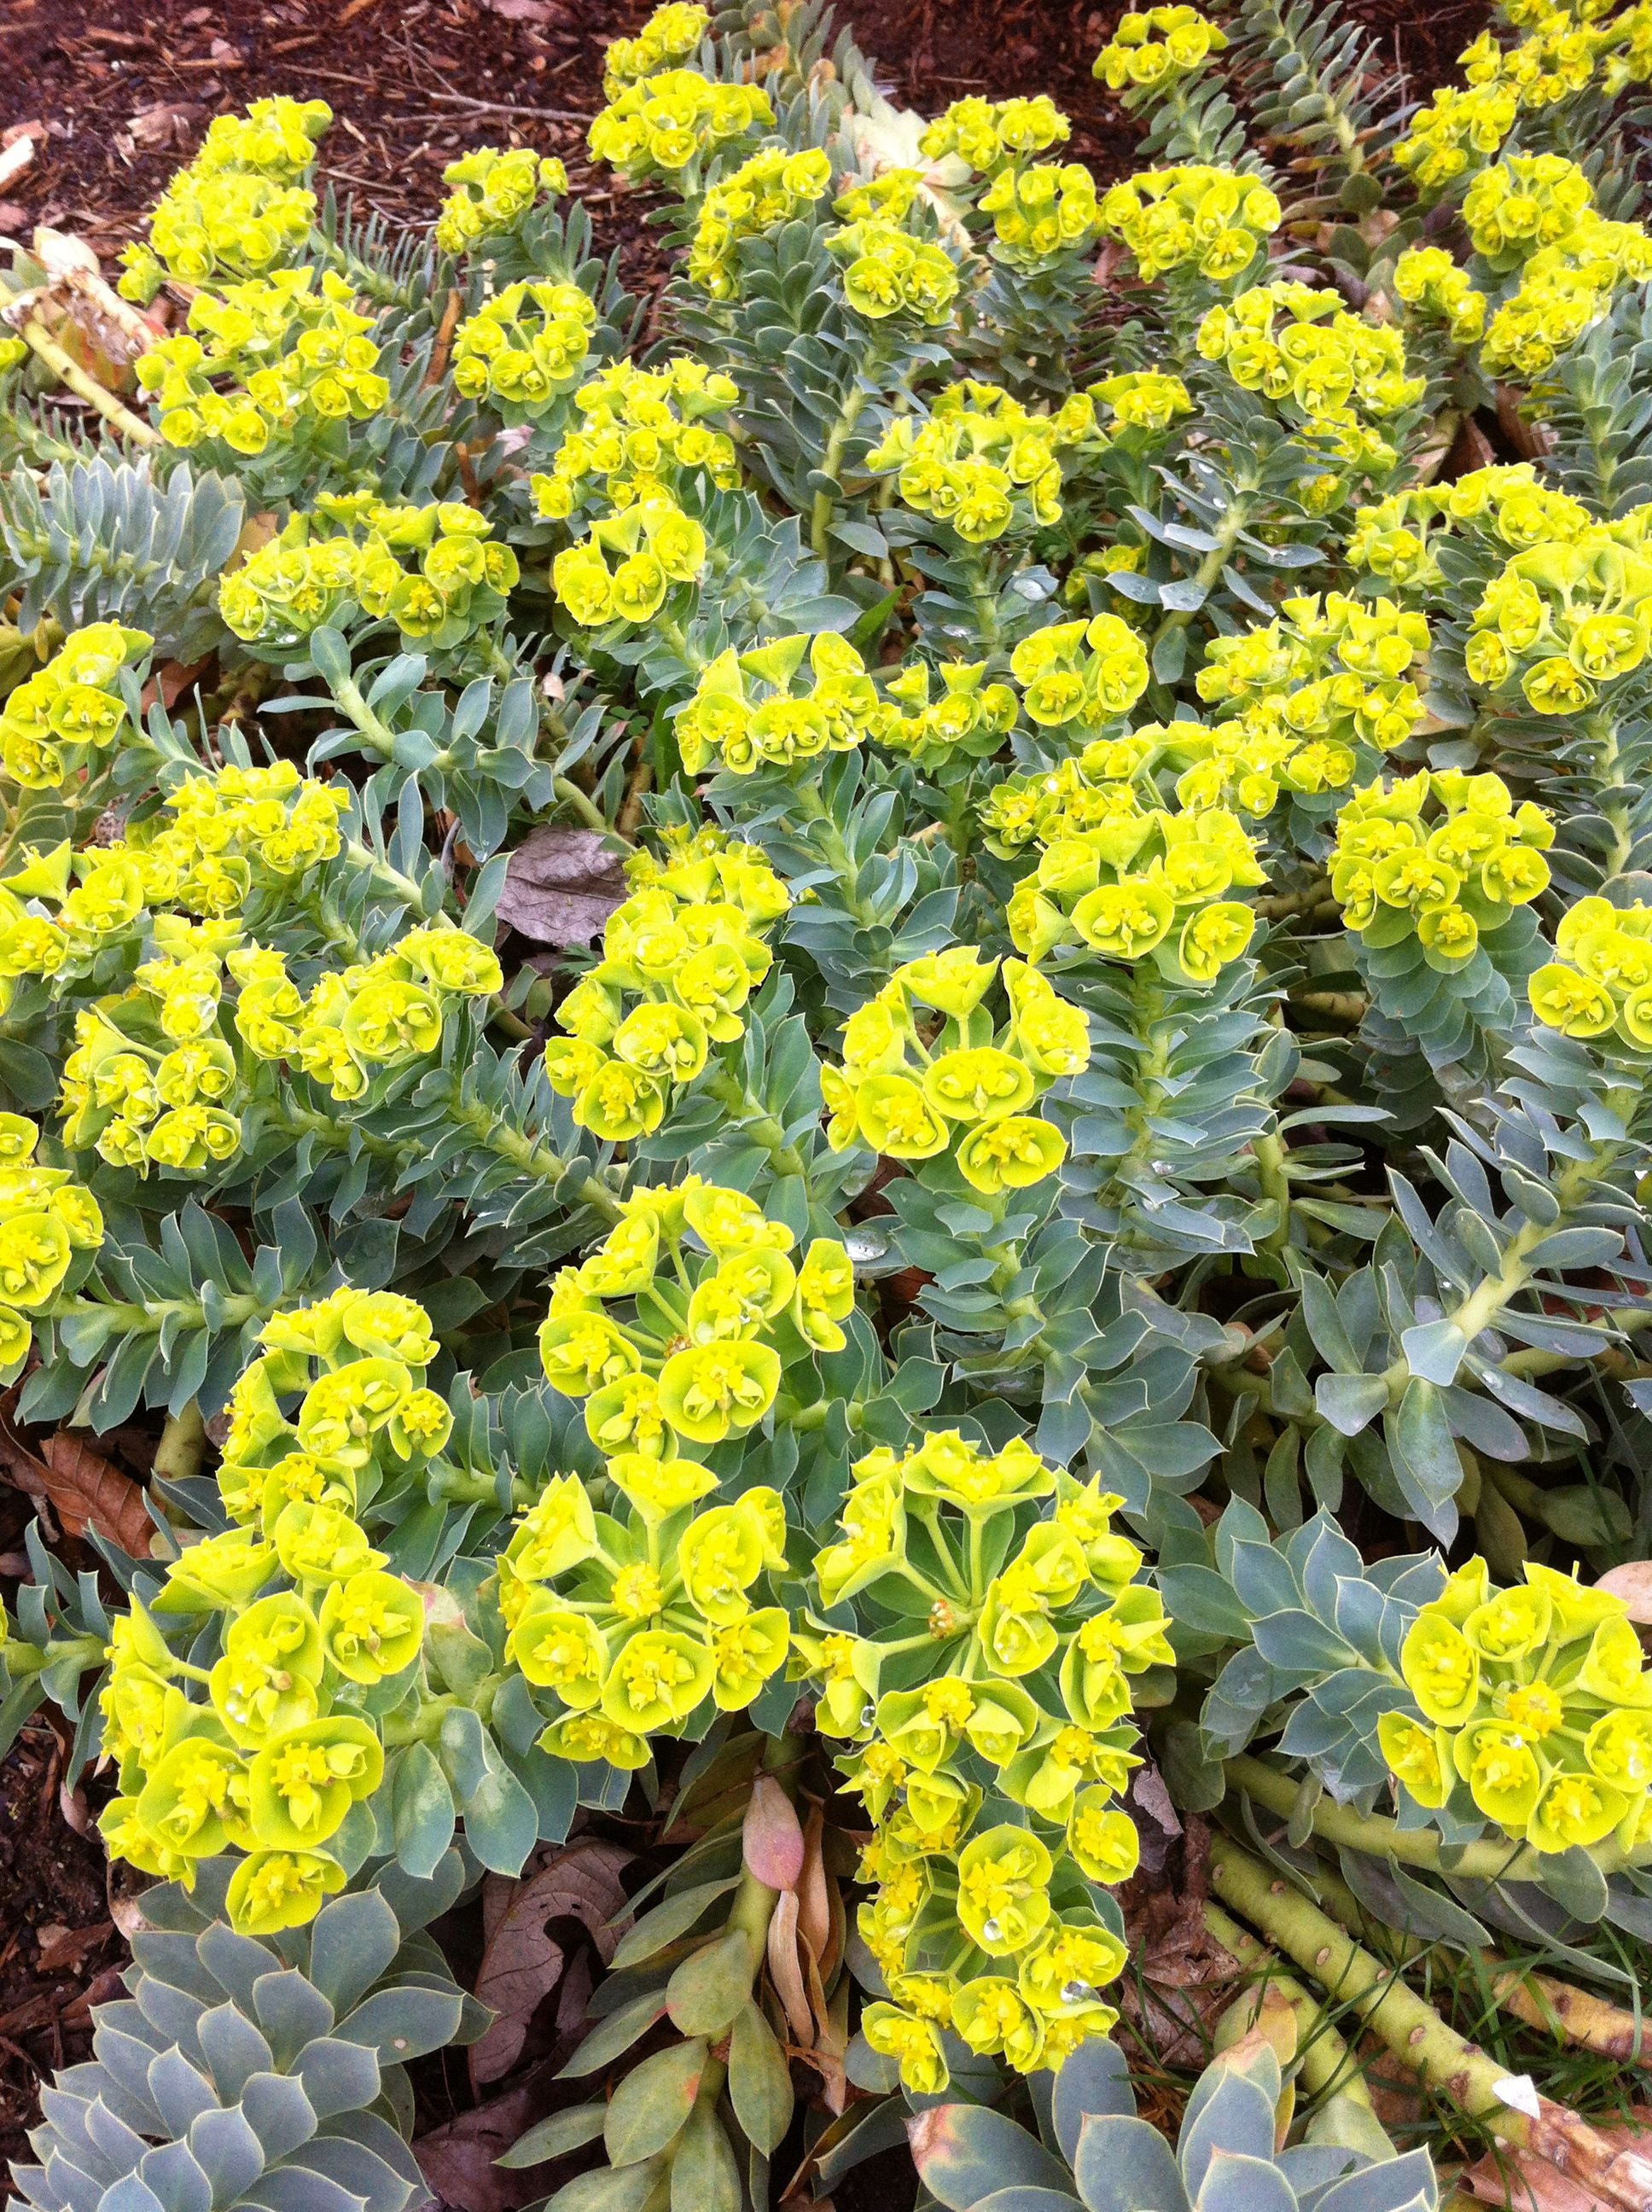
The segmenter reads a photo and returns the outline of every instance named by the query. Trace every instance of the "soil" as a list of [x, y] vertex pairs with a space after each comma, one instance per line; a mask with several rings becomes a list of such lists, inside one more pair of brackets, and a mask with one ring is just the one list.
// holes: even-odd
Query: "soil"
[[[393, 224], [428, 222], [440, 198], [443, 165], [477, 143], [526, 143], [561, 155], [634, 290], [654, 289], [663, 275], [645, 196], [633, 194], [584, 159], [585, 129], [598, 105], [602, 46], [649, 12], [645, 0], [0, 0], [0, 143], [29, 134], [37, 155], [0, 204], [0, 239], [25, 240], [38, 222], [73, 231], [112, 258], [217, 112], [275, 92], [328, 99], [337, 121], [323, 144], [322, 177]], [[87, 2055], [89, 2005], [117, 1993], [124, 1948], [110, 1917], [103, 1854], [81, 1802], [60, 1803], [64, 1742], [46, 1718], [36, 1717], [0, 1764], [0, 2195], [8, 2160], [28, 2156], [24, 2130], [38, 2118], [39, 2076]], [[1081, 0], [851, 0], [845, 9], [896, 101], [934, 112], [962, 95], [1050, 92], [1074, 125], [1070, 153], [1109, 179], [1130, 168], [1137, 132], [1089, 70], [1120, 9]], [[1455, 58], [1487, 18], [1485, 0], [1447, 0], [1424, 17], [1411, 0], [1351, 0], [1417, 97], [1451, 76]], [[910, 2167], [897, 2152], [866, 2168], [839, 2201], [888, 2212], [911, 2199]], [[17, 1575], [27, 1501], [0, 1487], [0, 1577]]]

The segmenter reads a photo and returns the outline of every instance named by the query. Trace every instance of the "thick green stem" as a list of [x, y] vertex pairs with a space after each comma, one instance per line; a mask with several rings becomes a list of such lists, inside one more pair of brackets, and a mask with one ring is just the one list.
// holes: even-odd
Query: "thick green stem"
[[1507, 2141], [1532, 2150], [1626, 2212], [1643, 2212], [1652, 2199], [1652, 2160], [1619, 2148], [1572, 2112], [1540, 2098], [1536, 2118], [1503, 2101], [1504, 2068], [1448, 2026], [1428, 2003], [1291, 1886], [1224, 1836], [1212, 1842], [1210, 1863], [1212, 1888], [1221, 1901], [1246, 1919], [1331, 1996], [1351, 2008], [1404, 2065], [1465, 2114], [1485, 2122]]
[[198, 1403], [193, 1401], [181, 1413], [167, 1415], [153, 1462], [154, 1477], [176, 1482], [190, 1480], [200, 1473], [206, 1440], [205, 1425]]
[[[1312, 1830], [1331, 1843], [1382, 1858], [1390, 1855], [1406, 1865], [1437, 1870], [1449, 1857], [1453, 1875], [1488, 1881], [1534, 1880], [1540, 1870], [1540, 1858], [1529, 1847], [1506, 1840], [1473, 1842], [1449, 1850], [1433, 1829], [1406, 1830], [1384, 1816], [1362, 1814], [1322, 1797], [1313, 1809]], [[1296, 1779], [1247, 1754], [1226, 1761], [1225, 1771], [1229, 1782], [1272, 1813], [1288, 1818], [1296, 1808], [1300, 1788]], [[1590, 1855], [1606, 1873], [1648, 1862], [1652, 1851], [1626, 1856], [1613, 1844], [1597, 1847]]]

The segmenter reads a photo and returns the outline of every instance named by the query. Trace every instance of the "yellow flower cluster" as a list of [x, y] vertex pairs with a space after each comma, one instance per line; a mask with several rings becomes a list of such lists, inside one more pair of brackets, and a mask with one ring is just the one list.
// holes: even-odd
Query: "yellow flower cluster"
[[286, 896], [302, 874], [331, 859], [341, 849], [337, 819], [349, 805], [347, 793], [300, 776], [291, 763], [280, 762], [246, 770], [234, 765], [186, 778], [167, 796], [162, 811], [131, 824], [124, 839], [76, 854], [66, 841], [46, 854], [36, 853], [0, 882], [0, 975], [5, 988], [23, 974], [49, 978], [90, 973], [115, 939], [149, 927], [149, 909], [172, 907], [206, 918], [238, 913], [256, 886]]
[[1393, 285], [1397, 299], [1422, 315], [1444, 325], [1454, 344], [1464, 346], [1478, 342], [1485, 326], [1486, 296], [1474, 289], [1467, 275], [1442, 247], [1411, 246], [1400, 253], [1394, 265]]
[[[553, 1279], [550, 1312], [538, 1339], [544, 1372], [556, 1391], [586, 1403], [586, 1433], [609, 1460], [625, 1454], [675, 1463], [682, 1445], [711, 1445], [750, 1432], [773, 1407], [785, 1368], [818, 1352], [840, 1351], [847, 1340], [841, 1325], [854, 1310], [853, 1268], [841, 1242], [816, 1238], [799, 1261], [789, 1257], [797, 1241], [789, 1227], [767, 1219], [751, 1198], [690, 1175], [673, 1184], [635, 1189], [603, 1246], [580, 1266], [563, 1267]], [[624, 1302], [621, 1319], [607, 1310], [614, 1301]]]
[[676, 356], [655, 370], [641, 370], [628, 359], [610, 364], [576, 392], [574, 404], [583, 422], [562, 438], [549, 471], [530, 478], [538, 513], [550, 519], [567, 520], [592, 500], [612, 510], [661, 499], [680, 503], [691, 488], [733, 489], [740, 481], [733, 442], [726, 432], [709, 428], [707, 418], [735, 407], [741, 394], [732, 379], [686, 356]]
[[27, 789], [58, 790], [108, 757], [128, 726], [128, 710], [118, 684], [121, 671], [144, 659], [154, 641], [148, 633], [100, 622], [71, 632], [51, 660], [12, 690], [0, 707], [0, 766], [10, 780]]
[[[1289, 599], [1270, 623], [1210, 641], [1195, 684], [1201, 700], [1214, 704], [1224, 720], [1236, 719], [1243, 744], [1261, 739], [1266, 751], [1281, 736], [1309, 750], [1279, 754], [1279, 766], [1291, 763], [1293, 787], [1305, 791], [1340, 788], [1352, 770], [1346, 751], [1357, 743], [1387, 751], [1407, 741], [1425, 716], [1424, 702], [1409, 673], [1431, 648], [1426, 618], [1385, 597], [1367, 603], [1333, 592]], [[1199, 775], [1180, 793], [1185, 805], [1209, 804], [1234, 785], [1230, 772]], [[1232, 745], [1232, 733], [1218, 732], [1217, 754]], [[1246, 811], [1267, 811], [1240, 798]]]
[[1474, 250], [1499, 274], [1515, 269], [1539, 251], [1567, 237], [1593, 205], [1593, 193], [1585, 173], [1575, 163], [1556, 154], [1515, 155], [1486, 171], [1470, 185], [1461, 211]]
[[1037, 163], [1004, 167], [993, 179], [978, 204], [981, 212], [993, 216], [998, 258], [1023, 270], [1039, 270], [1061, 253], [1082, 252], [1093, 244], [1102, 228], [1093, 176], [1083, 164]]
[[539, 1744], [556, 1758], [637, 1770], [649, 1762], [651, 1735], [682, 1735], [700, 1711], [743, 1712], [784, 1665], [792, 1641], [785, 1607], [759, 1601], [766, 1578], [786, 1569], [784, 1502], [772, 1487], [750, 1486], [733, 1502], [696, 1510], [719, 1486], [710, 1470], [685, 1456], [663, 1460], [633, 1451], [610, 1460], [607, 1477], [630, 1510], [623, 1521], [612, 1511], [597, 1517], [579, 1476], [556, 1476], [517, 1524], [499, 1564], [501, 1611], [510, 1630], [507, 1656], [533, 1689], [552, 1692], [556, 1705]]
[[515, 228], [534, 207], [541, 192], [551, 196], [566, 195], [569, 186], [565, 164], [555, 156], [539, 156], [525, 146], [505, 149], [483, 146], [471, 150], [444, 167], [442, 182], [452, 188], [440, 208], [434, 229], [434, 241], [439, 252], [457, 256], [468, 252], [482, 240], [494, 238]]
[[0, 1113], [0, 1380], [9, 1385], [20, 1376], [32, 1347], [33, 1320], [49, 1309], [62, 1291], [77, 1254], [95, 1252], [103, 1242], [103, 1215], [92, 1194], [75, 1183], [69, 1170], [44, 1166], [34, 1160], [39, 1134], [33, 1122], [16, 1114]]
[[1577, 538], [1592, 525], [1589, 512], [1578, 501], [1540, 483], [1532, 463], [1493, 465], [1467, 474], [1451, 483], [1415, 486], [1360, 509], [1345, 552], [1350, 566], [1382, 576], [1393, 584], [1420, 593], [1442, 581], [1430, 535], [1465, 522], [1475, 525], [1480, 533], [1516, 550]]
[[659, 175], [673, 177], [758, 127], [772, 128], [776, 118], [767, 94], [756, 85], [714, 83], [691, 69], [672, 69], [625, 84], [592, 122], [586, 140], [592, 160], [610, 163], [633, 182]]
[[523, 282], [507, 287], [459, 325], [454, 336], [452, 371], [455, 389], [465, 398], [489, 399], [507, 422], [513, 425], [537, 421], [573, 386], [585, 368], [597, 314], [589, 296], [574, 283]]
[[1496, 155], [1518, 119], [1519, 99], [1512, 86], [1493, 82], [1464, 91], [1442, 87], [1412, 118], [1406, 134], [1394, 148], [1394, 162], [1411, 173], [1420, 192], [1429, 198], [1437, 198], [1472, 167]]
[[1426, 1810], [1455, 1805], [1542, 1853], [1594, 1849], [1612, 1836], [1627, 1850], [1646, 1841], [1652, 1770], [1652, 1680], [1623, 1599], [1535, 1563], [1527, 1564], [1525, 1585], [1494, 1590], [1484, 1560], [1477, 1557], [1449, 1577], [1440, 1598], [1421, 1608], [1401, 1647], [1400, 1674], [1415, 1710], [1385, 1712], [1377, 1724], [1380, 1746], [1396, 1781]]
[[150, 217], [148, 243], [131, 242], [123, 250], [122, 295], [146, 305], [169, 278], [193, 287], [256, 276], [297, 258], [310, 237], [316, 206], [314, 193], [295, 183], [313, 160], [316, 143], [331, 121], [331, 110], [320, 100], [300, 103], [280, 96], [254, 101], [245, 117], [222, 116], [213, 120], [197, 161], [174, 175]]
[[788, 893], [756, 848], [704, 831], [648, 870], [605, 926], [602, 958], [579, 980], [559, 1006], [556, 1018], [568, 1036], [548, 1040], [544, 1055], [547, 1078], [556, 1094], [573, 1099], [574, 1121], [610, 1143], [631, 1140], [658, 1127], [674, 1088], [692, 1082], [705, 1068], [712, 1045], [735, 1042], [744, 1032], [746, 1000], [768, 972], [772, 957], [762, 933], [788, 908]]
[[1144, 279], [1149, 281], [1173, 270], [1190, 267], [1212, 282], [1225, 285], [1245, 274], [1283, 218], [1277, 196], [1257, 178], [1206, 166], [1193, 165], [1141, 173], [1107, 191], [1098, 210], [1102, 227], [1121, 238], [1133, 253]]
[[1339, 810], [1330, 883], [1345, 925], [1371, 950], [1393, 946], [1415, 937], [1428, 967], [1445, 974], [1466, 967], [1479, 948], [1481, 938], [1503, 927], [1515, 909], [1537, 898], [1551, 880], [1545, 852], [1554, 842], [1550, 817], [1529, 799], [1517, 805], [1497, 775], [1424, 769], [1387, 787], [1379, 781], [1356, 792]]
[[1393, 325], [1374, 325], [1344, 308], [1339, 293], [1283, 281], [1247, 290], [1229, 304], [1212, 307], [1200, 324], [1196, 347], [1202, 358], [1223, 362], [1236, 383], [1277, 402], [1290, 400], [1344, 458], [1388, 468], [1398, 457], [1382, 440], [1367, 443], [1363, 416], [1384, 420], [1415, 404], [1425, 390], [1425, 378], [1406, 375], [1403, 337]]
[[[679, 712], [674, 729], [684, 768], [692, 775], [711, 765], [742, 775], [768, 766], [787, 768], [830, 751], [850, 750], [874, 733], [884, 711], [859, 652], [839, 635], [796, 634], [742, 653], [732, 647], [707, 665], [693, 696]], [[811, 682], [799, 689], [805, 654]]]
[[1224, 51], [1230, 44], [1226, 33], [1191, 5], [1157, 5], [1145, 10], [1127, 10], [1121, 17], [1111, 39], [1097, 56], [1091, 73], [1114, 91], [1165, 91], [1200, 70], [1212, 55]]
[[1537, 18], [1530, 34], [1512, 49], [1503, 47], [1489, 28], [1482, 32], [1458, 59], [1469, 87], [1506, 86], [1513, 90], [1521, 111], [1534, 112], [1564, 100], [1589, 85], [1603, 42], [1602, 34], [1574, 22], [1565, 9], [1557, 9]]
[[911, 237], [896, 222], [865, 216], [828, 234], [827, 248], [841, 265], [844, 297], [850, 310], [870, 320], [883, 320], [897, 314], [908, 314], [927, 326], [937, 327], [949, 321], [959, 283], [957, 267], [942, 246]]
[[1127, 782], [1096, 786], [1083, 812], [1088, 826], [1078, 830], [1056, 821], [1036, 871], [1018, 885], [1007, 905], [1011, 940], [1033, 960], [1061, 945], [1082, 945], [1108, 957], [1133, 963], [1150, 957], [1168, 981], [1207, 985], [1248, 949], [1256, 920], [1250, 906], [1225, 894], [1264, 882], [1254, 845], [1234, 813], [1221, 805], [1184, 813], [1144, 803], [1133, 785]]
[[616, 99], [623, 88], [686, 59], [695, 51], [710, 27], [708, 10], [686, 0], [670, 0], [654, 10], [636, 36], [610, 40], [604, 52], [604, 97], [610, 100]]
[[1624, 517], [1617, 526], [1589, 526], [1566, 542], [1541, 543], [1515, 555], [1486, 587], [1474, 612], [1465, 657], [1467, 675], [1477, 684], [1496, 691], [1517, 681], [1528, 707], [1540, 714], [1573, 714], [1594, 704], [1603, 687], [1641, 667], [1652, 644], [1652, 560], [1637, 542], [1625, 543]]
[[1018, 97], [996, 102], [974, 96], [953, 103], [920, 136], [919, 149], [931, 162], [955, 155], [978, 174], [993, 174], [1006, 165], [1016, 164], [1069, 138], [1071, 125], [1047, 94], [1030, 98]]
[[[596, 627], [615, 621], [639, 625], [653, 620], [673, 586], [697, 584], [708, 553], [702, 525], [683, 512], [669, 496], [650, 498], [594, 522], [588, 538], [558, 552], [552, 563], [552, 582], [557, 599], [581, 627]], [[619, 556], [610, 568], [607, 554]]]
[[1652, 274], [1652, 240], [1639, 223], [1606, 222], [1588, 210], [1563, 239], [1536, 252], [1525, 264], [1518, 290], [1497, 310], [1487, 333], [1480, 360], [1487, 373], [1529, 382], [1541, 374], [1606, 311], [1614, 290], [1624, 282], [1643, 282]]
[[1652, 1048], [1652, 909], [1637, 901], [1632, 906], [1617, 907], [1599, 896], [1579, 900], [1562, 919], [1556, 933], [1557, 959], [1540, 968], [1528, 981], [1528, 998], [1533, 1012], [1542, 1023], [1576, 1038], [1592, 1039], [1612, 1034], [1619, 1043], [1638, 1052]]
[[866, 457], [866, 468], [876, 474], [898, 469], [898, 490], [906, 506], [947, 522], [970, 544], [991, 543], [1015, 526], [1024, 532], [1060, 521], [1061, 453], [1095, 440], [1094, 400], [1085, 394], [1071, 395], [1054, 415], [1034, 415], [999, 386], [968, 380], [948, 386], [932, 400], [929, 415], [920, 422], [905, 414], [893, 417], [884, 437]]
[[[247, 941], [233, 922], [190, 923], [164, 913], [151, 918], [152, 955], [138, 963], [129, 988], [78, 1012], [59, 1092], [66, 1145], [93, 1148], [110, 1164], [146, 1173], [153, 1168], [197, 1175], [234, 1158], [240, 1146], [248, 1073], [238, 1060], [232, 1036], [255, 1060], [291, 1064], [343, 1102], [361, 1098], [375, 1078], [437, 1050], [451, 1001], [499, 989], [501, 971], [492, 951], [454, 928], [415, 931], [374, 960], [323, 974], [307, 997], [291, 979], [282, 954]], [[227, 978], [240, 987], [231, 1009], [223, 1006]]]
[[[988, 1196], [1029, 1187], [1054, 1172], [1066, 1155], [1066, 1141], [1053, 1126], [1029, 1109], [1056, 1079], [1082, 1074], [1091, 1056], [1088, 1025], [1082, 1012], [1061, 999], [1044, 975], [1017, 959], [1000, 963], [1009, 1019], [999, 1028], [983, 1000], [999, 973], [999, 961], [982, 958], [972, 947], [955, 946], [907, 963], [843, 1025], [842, 1065], [821, 1070], [829, 1144], [840, 1152], [859, 1141], [886, 1158], [921, 1161], [947, 1152], [969, 1185]], [[940, 1014], [939, 1024], [919, 1013], [921, 1008]]]
[[940, 692], [932, 697], [932, 673], [926, 662], [916, 661], [884, 682], [886, 699], [869, 734], [890, 749], [904, 754], [921, 768], [941, 768], [959, 755], [977, 759], [995, 751], [1017, 720], [1017, 704], [1013, 690], [1001, 682], [986, 682], [989, 662], [944, 662], [939, 666]]
[[[908, 2090], [931, 2095], [948, 2086], [942, 2031], [1024, 2073], [1059, 2067], [1082, 2040], [1109, 2033], [1117, 2015], [1102, 1994], [1127, 1957], [1117, 1910], [1098, 1908], [1092, 1887], [1127, 1881], [1139, 1856], [1135, 1826], [1118, 1800], [1137, 1764], [1131, 1678], [1172, 1661], [1158, 1595], [1134, 1580], [1143, 1555], [1109, 1524], [1118, 1498], [1048, 1467], [1018, 1438], [993, 1455], [956, 1431], [939, 1431], [902, 1455], [883, 1447], [856, 1464], [838, 1540], [821, 1550], [815, 1571], [824, 1620], [794, 1640], [817, 1697], [816, 1726], [847, 1744], [837, 1760], [875, 1823], [860, 1873], [877, 1887], [859, 1910], [859, 1929], [890, 1991], [862, 2016], [872, 2048], [897, 2060]], [[859, 1631], [839, 1626], [863, 1591], [877, 1610]]]
[[1011, 654], [1011, 673], [1023, 690], [1023, 704], [1029, 718], [1042, 728], [1106, 722], [1130, 711], [1146, 688], [1150, 673], [1145, 649], [1139, 637], [1121, 617], [1105, 612], [1092, 618], [1049, 625], [1020, 641]]
[[726, 178], [713, 185], [701, 201], [685, 266], [687, 277], [717, 300], [732, 300], [738, 293], [738, 246], [743, 240], [762, 235], [793, 219], [823, 198], [832, 184], [830, 156], [818, 148], [793, 152], [777, 145], [760, 150]]
[[[219, 439], [249, 457], [264, 453], [272, 441], [337, 422], [368, 419], [386, 404], [389, 382], [377, 369], [380, 349], [368, 336], [373, 319], [354, 311], [352, 289], [341, 276], [305, 268], [226, 287], [220, 295], [201, 291], [191, 304], [188, 333], [161, 341], [139, 356], [135, 369], [140, 386], [155, 397], [161, 434], [169, 445], [188, 450], [204, 439]], [[215, 380], [234, 380], [228, 393], [215, 389]]]
[[[136, 1602], [114, 1625], [102, 1705], [105, 1751], [118, 1765], [119, 1790], [99, 1820], [112, 1856], [192, 1887], [197, 1862], [231, 1850], [242, 1854], [227, 1893], [231, 1922], [240, 1933], [261, 1936], [307, 1922], [347, 1879], [333, 1838], [383, 1778], [384, 1752], [375, 1714], [412, 1684], [425, 1628], [420, 1592], [389, 1572], [355, 1516], [355, 1497], [418, 1466], [446, 1439], [452, 1415], [422, 1374], [436, 1351], [424, 1310], [404, 1297], [348, 1289], [272, 1321], [234, 1392], [220, 1485], [239, 1526], [189, 1545], [168, 1569], [151, 1607]], [[280, 1401], [300, 1400], [290, 1421]]]
[[1193, 401], [1181, 378], [1161, 371], [1139, 370], [1121, 373], [1089, 386], [1087, 397], [1108, 408], [1113, 420], [1099, 434], [1105, 441], [1127, 441], [1132, 447], [1138, 447], [1166, 431], [1178, 416], [1193, 412]]
[[294, 514], [281, 532], [224, 578], [219, 588], [219, 608], [227, 626], [245, 641], [279, 651], [296, 645], [323, 624], [338, 625], [356, 608], [374, 621], [392, 621], [406, 640], [449, 648], [496, 619], [520, 573], [516, 556], [507, 545], [494, 542], [488, 518], [459, 501], [420, 506], [390, 503], [363, 492], [318, 495], [309, 513]]

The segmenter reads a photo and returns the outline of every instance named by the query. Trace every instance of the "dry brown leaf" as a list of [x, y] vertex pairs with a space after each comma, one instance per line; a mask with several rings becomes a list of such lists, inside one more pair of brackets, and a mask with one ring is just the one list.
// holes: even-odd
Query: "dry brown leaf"
[[415, 2140], [412, 2148], [426, 2184], [438, 2204], [456, 2212], [508, 2212], [545, 2195], [544, 2167], [510, 2171], [494, 2162], [514, 2145], [526, 2129], [563, 2104], [577, 2102], [582, 2084], [556, 2084], [552, 2078], [554, 2068], [535, 2069], [515, 2087]]
[[1652, 1623], [1652, 1561], [1635, 1561], [1613, 1569], [1600, 1577], [1596, 1587], [1624, 1600], [1630, 1620], [1641, 1624]]
[[800, 2050], [807, 2052], [814, 2040], [814, 2019], [799, 1960], [798, 1938], [799, 1902], [796, 1893], [787, 1890], [780, 1894], [770, 1921], [768, 1941], [768, 1960], [771, 1978], [784, 2007], [793, 2040]]
[[609, 917], [628, 894], [623, 857], [610, 841], [592, 830], [548, 823], [537, 829], [508, 855], [505, 883], [496, 907], [501, 918], [533, 941], [568, 949], [586, 945], [600, 934]]
[[1616, 2212], [1609, 2199], [1568, 2178], [1548, 2161], [1526, 2150], [1503, 2145], [1461, 2174], [1459, 2186], [1476, 2199], [1515, 2212]]
[[823, 1977], [829, 1979], [835, 1960], [834, 1955], [834, 1917], [831, 1909], [831, 1881], [824, 1865], [823, 1847], [824, 1829], [823, 1808], [817, 1802], [811, 1806], [805, 1834], [802, 1868], [795, 1884], [799, 1898], [800, 1934], [820, 1964]]
[[38, 1500], [43, 1498], [54, 1509], [67, 1534], [82, 1538], [89, 1526], [136, 1559], [149, 1559], [155, 1531], [142, 1488], [66, 1430], [58, 1431], [35, 1455], [0, 1416], [0, 1462], [16, 1486]]
[[535, 2010], [562, 1976], [567, 1954], [548, 1924], [556, 1920], [577, 1920], [584, 1925], [604, 1963], [611, 1958], [623, 1929], [617, 1922], [629, 1902], [619, 1876], [633, 1855], [616, 1845], [591, 1840], [567, 1849], [518, 1887], [487, 1945], [475, 1991], [478, 1999], [498, 2015], [469, 2054], [472, 2085], [499, 2080], [520, 2057]]
[[489, 11], [507, 21], [529, 24], [549, 24], [554, 18], [554, 11], [548, 0], [483, 0]]

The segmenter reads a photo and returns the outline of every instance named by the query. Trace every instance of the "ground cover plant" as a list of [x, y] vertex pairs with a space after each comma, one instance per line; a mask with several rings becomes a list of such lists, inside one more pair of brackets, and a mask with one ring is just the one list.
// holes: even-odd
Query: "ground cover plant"
[[1637, 166], [1652, 14], [1506, 9], [1450, 88], [1406, 110], [1362, 34], [1327, 8], [1126, 13], [1095, 62], [1142, 125], [1136, 173], [1099, 189], [1045, 97], [896, 110], [852, 35], [814, 8], [669, 4], [608, 49], [591, 157], [649, 194], [675, 273], [645, 316], [553, 156], [484, 145], [452, 163], [428, 226], [394, 236], [312, 188], [327, 106], [271, 97], [214, 122], [107, 281], [73, 240], [43, 233], [8, 279], [0, 492], [0, 1365], [9, 1452], [50, 1503], [6, 1621], [0, 1732], [49, 1711], [125, 1893], [129, 1994], [97, 2008], [92, 2057], [59, 2074], [15, 2188], [45, 2212], [538, 2204], [580, 2212], [926, 2202], [1003, 2212], [1431, 2212], [1447, 2194], [1644, 2207], [1652, 2167], [1630, 2122], [1652, 1911], [1652, 1364], [1645, 1361], [1652, 1036], [1652, 326]]

